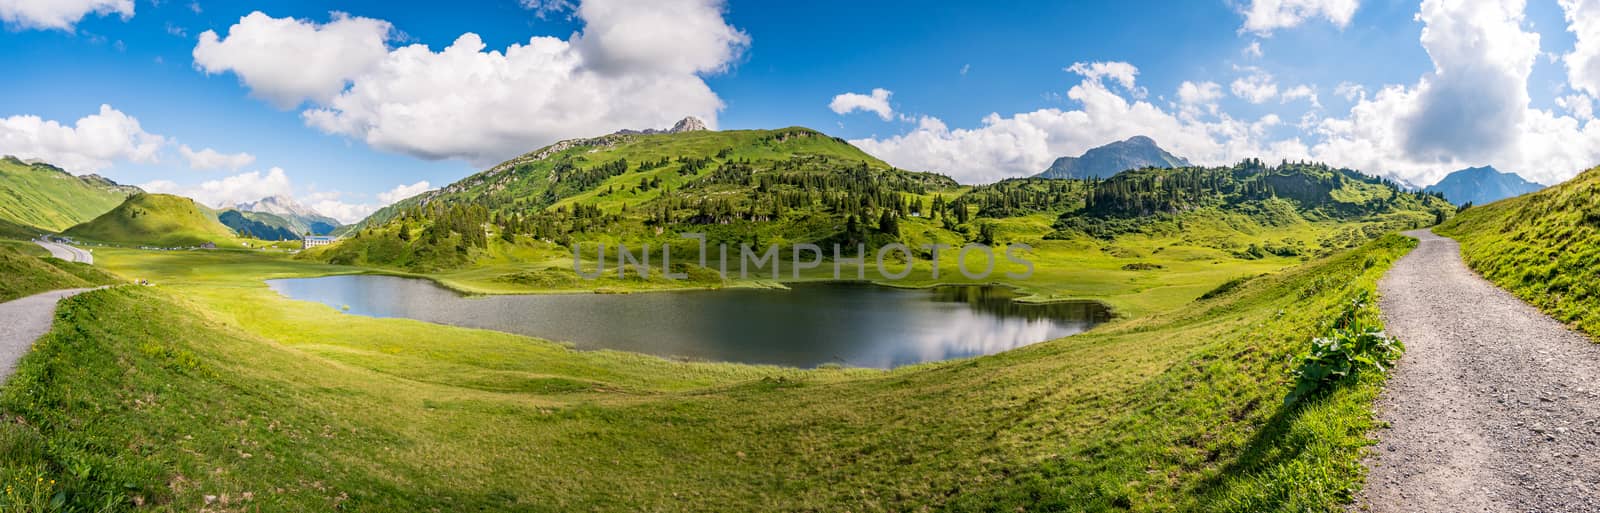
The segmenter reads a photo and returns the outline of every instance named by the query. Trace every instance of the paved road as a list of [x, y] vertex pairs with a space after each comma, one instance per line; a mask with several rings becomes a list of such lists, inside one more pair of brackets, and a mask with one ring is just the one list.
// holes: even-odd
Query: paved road
[[93, 255], [88, 251], [83, 249], [60, 243], [38, 240], [33, 241], [48, 250], [53, 257], [71, 262], [78, 262], [93, 265]]
[[1419, 247], [1396, 263], [1379, 284], [1383, 314], [1389, 333], [1401, 339], [1408, 347], [1378, 404], [1378, 416], [1391, 426], [1376, 433], [1380, 442], [1367, 462], [1370, 474], [1358, 508], [1379, 512], [1600, 512], [1600, 361], [1600, 346], [1476, 275], [1462, 263], [1456, 241], [1424, 231], [1407, 233], [1422, 240]]
[[4, 383], [14, 371], [18, 360], [27, 352], [34, 342], [48, 331], [53, 320], [56, 303], [61, 299], [94, 289], [70, 289], [47, 292], [0, 304], [0, 383]]

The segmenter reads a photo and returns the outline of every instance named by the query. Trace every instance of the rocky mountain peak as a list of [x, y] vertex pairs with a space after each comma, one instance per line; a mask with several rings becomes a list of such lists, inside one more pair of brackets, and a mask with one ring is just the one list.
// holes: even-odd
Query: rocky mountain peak
[[676, 123], [668, 132], [671, 133], [679, 133], [697, 131], [704, 131], [708, 130], [707, 126], [698, 118], [693, 116], [688, 116]]

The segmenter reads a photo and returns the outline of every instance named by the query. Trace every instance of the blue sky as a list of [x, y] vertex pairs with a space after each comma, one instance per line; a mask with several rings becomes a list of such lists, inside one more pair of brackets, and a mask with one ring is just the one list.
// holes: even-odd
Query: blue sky
[[283, 193], [344, 220], [563, 138], [590, 136], [625, 128], [663, 127], [686, 115], [701, 116], [721, 129], [810, 126], [850, 140], [899, 167], [945, 172], [968, 184], [1036, 173], [1055, 158], [1134, 135], [1149, 135], [1170, 150], [1206, 165], [1249, 157], [1321, 160], [1426, 185], [1453, 169], [1486, 164], [1552, 184], [1600, 162], [1600, 125], [1593, 125], [1593, 99], [1600, 90], [1600, 21], [1600, 0], [1333, 0], [1015, 3], [1000, 9], [984, 3], [694, 0], [467, 0], [442, 8], [398, 2], [234, 2], [166, 0], [0, 0], [0, 65], [9, 70], [7, 94], [0, 96], [0, 151], [218, 205]]

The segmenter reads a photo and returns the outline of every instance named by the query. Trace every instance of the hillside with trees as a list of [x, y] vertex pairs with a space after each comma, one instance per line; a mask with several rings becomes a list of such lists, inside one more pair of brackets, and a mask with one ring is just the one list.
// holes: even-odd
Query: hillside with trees
[[[687, 245], [678, 233], [706, 233], [709, 244], [807, 244], [879, 247], [896, 241], [910, 246], [1082, 238], [1110, 241], [1129, 234], [1162, 234], [1180, 231], [1186, 220], [1201, 220], [1217, 228], [1187, 242], [1251, 259], [1264, 254], [1295, 255], [1350, 247], [1387, 231], [1431, 224], [1448, 217], [1455, 208], [1433, 194], [1406, 192], [1390, 181], [1316, 163], [1283, 163], [1272, 167], [1252, 158], [1229, 167], [1146, 168], [1087, 180], [1026, 178], [968, 187], [942, 175], [896, 169], [836, 138], [806, 128], [640, 134], [626, 133], [560, 142], [382, 210], [353, 228], [341, 243], [307, 252], [304, 258], [423, 272], [457, 270], [484, 261], [504, 261], [528, 247], [568, 251], [574, 243], [594, 241]], [[1270, 228], [1323, 223], [1294, 250], [1240, 242]]]

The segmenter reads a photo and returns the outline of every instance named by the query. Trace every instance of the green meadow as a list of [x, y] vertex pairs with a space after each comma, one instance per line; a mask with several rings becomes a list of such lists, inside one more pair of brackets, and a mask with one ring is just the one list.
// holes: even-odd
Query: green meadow
[[[1308, 350], [1310, 337], [1329, 328], [1413, 241], [1389, 235], [1364, 246], [1254, 277], [1204, 300], [1156, 301], [1147, 313], [1079, 335], [990, 356], [894, 369], [799, 369], [672, 360], [613, 351], [575, 351], [558, 342], [411, 321], [350, 316], [322, 305], [286, 300], [265, 287], [264, 279], [367, 271], [245, 251], [150, 252], [110, 248], [97, 249], [97, 263], [123, 277], [153, 280], [155, 287], [122, 286], [63, 301], [54, 331], [41, 341], [0, 395], [0, 472], [11, 504], [30, 496], [61, 497], [59, 512], [117, 510], [342, 511], [721, 511], [1088, 510], [1337, 511], [1358, 487], [1377, 375], [1359, 375], [1309, 399], [1285, 405], [1291, 359]], [[1184, 279], [1211, 284], [1269, 269], [1227, 267]]]

